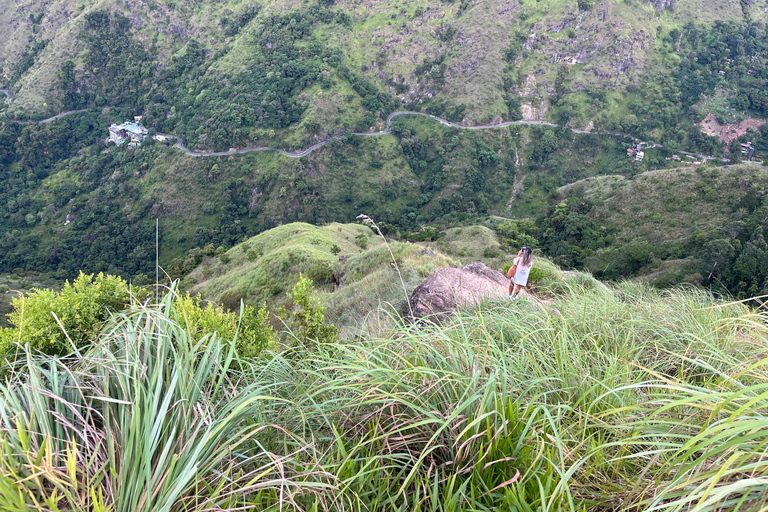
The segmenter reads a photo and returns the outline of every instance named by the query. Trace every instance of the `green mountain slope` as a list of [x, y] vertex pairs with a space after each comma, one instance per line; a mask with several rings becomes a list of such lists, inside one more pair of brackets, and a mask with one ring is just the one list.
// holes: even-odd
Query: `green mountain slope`
[[[241, 2], [199, 3], [106, 1], [88, 5], [62, 1], [19, 3], [0, 0], [8, 24], [0, 39], [2, 79], [15, 101], [0, 110], [0, 271], [39, 271], [59, 278], [72, 277], [80, 270], [113, 272], [144, 279], [153, 273], [154, 218], [160, 218], [162, 264], [209, 244], [230, 247], [266, 229], [288, 222], [350, 222], [360, 213], [370, 214], [392, 235], [410, 236], [431, 222], [447, 228], [467, 215], [531, 216], [540, 212], [555, 189], [586, 177], [610, 174], [628, 176], [673, 164], [679, 149], [736, 160], [738, 152], [703, 134], [696, 124], [706, 112], [721, 116], [723, 121], [754, 117], [737, 142], [753, 141], [760, 156], [768, 150], [767, 128], [754, 130], [768, 109], [768, 71], [764, 6], [759, 3], [678, 1], [640, 2], [543, 0], [539, 2]], [[108, 125], [136, 116], [151, 130], [180, 136], [187, 147], [201, 152], [263, 145], [297, 152], [334, 135], [346, 135], [297, 160], [273, 153], [193, 157], [157, 143], [134, 148], [104, 146]], [[492, 130], [459, 130], [426, 118], [397, 117], [389, 133], [368, 137], [351, 134], [383, 130], [390, 112], [411, 108], [468, 125], [522, 119], [555, 121], [557, 128], [524, 125]], [[623, 133], [665, 145], [647, 150], [644, 162], [631, 161], [624, 151], [634, 141]], [[46, 124], [18, 124], [12, 118], [39, 118], [70, 109], [85, 110]]]
[[642, 173], [631, 180], [615, 176], [603, 176], [569, 185], [558, 190], [555, 201], [562, 204], [551, 209], [551, 218], [558, 218], [558, 209], [564, 212], [568, 223], [574, 226], [590, 220], [608, 234], [602, 247], [584, 253], [582, 263], [600, 277], [640, 275], [661, 286], [683, 281], [707, 284], [716, 289], [729, 291], [743, 298], [765, 294], [768, 289], [767, 275], [768, 251], [763, 234], [768, 218], [768, 168], [752, 164], [717, 168], [703, 166]]
[[[766, 17], [760, 2], [701, 1], [637, 2], [549, 0], [523, 3], [509, 0], [481, 2], [379, 2], [375, 4], [348, 1], [302, 4], [287, 1], [265, 2], [178, 3], [155, 0], [140, 4], [106, 1], [89, 5], [66, 2], [18, 4], [3, 0], [9, 27], [0, 43], [3, 73], [17, 99], [11, 110], [18, 116], [51, 113], [77, 104], [127, 106], [150, 115], [151, 122], [183, 132], [194, 146], [223, 148], [269, 138], [268, 130], [294, 126], [305, 140], [349, 125], [364, 129], [374, 124], [381, 110], [388, 111], [398, 104], [427, 109], [471, 124], [519, 116], [546, 117], [548, 98], [585, 90], [621, 91], [644, 82], [647, 75], [674, 71], [680, 61], [660, 44], [662, 37], [691, 23], [759, 21]], [[73, 76], [61, 77], [60, 67], [71, 59]], [[190, 107], [207, 121], [203, 127], [196, 116], [184, 117]], [[162, 118], [175, 106], [174, 123]], [[98, 14], [113, 12], [111, 25]], [[135, 60], [150, 64], [132, 71]], [[121, 94], [129, 89], [137, 97]], [[42, 48], [34, 42], [51, 42]]]

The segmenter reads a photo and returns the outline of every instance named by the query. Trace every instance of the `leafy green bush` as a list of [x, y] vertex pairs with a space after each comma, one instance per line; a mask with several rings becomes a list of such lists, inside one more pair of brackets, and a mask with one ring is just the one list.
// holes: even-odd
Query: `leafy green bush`
[[309, 348], [312, 342], [325, 343], [331, 343], [337, 341], [338, 329], [335, 325], [325, 323], [323, 314], [326, 308], [320, 305], [320, 301], [312, 295], [314, 283], [309, 279], [300, 274], [300, 279], [289, 293], [290, 303], [278, 310], [278, 315], [288, 328], [293, 339], [293, 344]]
[[361, 233], [355, 237], [355, 242], [360, 248], [364, 250], [367, 249], [368, 245], [368, 239], [366, 235]]
[[81, 273], [71, 284], [68, 280], [60, 292], [49, 289], [34, 289], [25, 297], [13, 298], [11, 305], [13, 309], [8, 315], [8, 322], [12, 327], [0, 330], [0, 357], [7, 356], [12, 350], [14, 343], [28, 344], [32, 350], [52, 355], [62, 355], [89, 344], [112, 314], [123, 309], [130, 303], [131, 293], [140, 298], [145, 297], [147, 292], [140, 288], [129, 289], [128, 285], [122, 278], [101, 273], [95, 276]]
[[328, 283], [333, 282], [335, 278], [333, 270], [329, 262], [324, 260], [314, 262], [307, 270], [306, 273], [307, 278], [316, 283]]
[[535, 223], [530, 221], [508, 220], [499, 224], [495, 229], [501, 245], [508, 251], [516, 253], [518, 249], [524, 245], [536, 247], [540, 244], [534, 235], [538, 229]]
[[243, 306], [241, 314], [231, 311], [227, 311], [221, 306], [207, 301], [203, 301], [201, 297], [186, 294], [178, 297], [173, 303], [173, 311], [176, 317], [193, 339], [197, 340], [215, 333], [222, 338], [232, 340], [236, 339], [236, 349], [239, 357], [255, 357], [275, 341], [275, 333], [269, 322], [269, 316], [265, 303], [258, 311], [249, 305]]
[[540, 266], [535, 266], [530, 269], [528, 280], [529, 284], [534, 284], [542, 282], [547, 276], [547, 274]]

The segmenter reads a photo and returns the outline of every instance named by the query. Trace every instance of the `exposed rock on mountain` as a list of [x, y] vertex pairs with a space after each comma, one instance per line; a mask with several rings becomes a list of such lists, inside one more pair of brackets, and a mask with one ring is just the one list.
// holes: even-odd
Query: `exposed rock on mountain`
[[491, 269], [479, 262], [472, 262], [461, 268], [455, 268], [441, 269], [430, 276], [414, 290], [410, 300], [411, 309], [416, 320], [428, 317], [430, 320], [443, 321], [450, 317], [458, 308], [472, 305], [483, 299], [504, 296], [508, 291], [508, 281], [501, 273]]
[[660, 12], [669, 9], [674, 10], [676, 2], [676, 0], [651, 0], [651, 4], [653, 5], [657, 12]]

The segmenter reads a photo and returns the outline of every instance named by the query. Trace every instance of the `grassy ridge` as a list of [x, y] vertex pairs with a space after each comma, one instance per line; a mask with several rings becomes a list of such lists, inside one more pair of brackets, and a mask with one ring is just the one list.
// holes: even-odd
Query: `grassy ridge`
[[437, 251], [429, 251], [421, 245], [389, 242], [399, 270], [393, 268], [392, 256], [380, 237], [364, 225], [334, 223], [321, 227], [300, 223], [292, 223], [269, 230], [236, 246], [217, 258], [207, 258], [184, 279], [192, 293], [200, 293], [204, 298], [238, 306], [241, 298], [252, 305], [267, 302], [271, 308], [286, 302], [286, 294], [299, 279], [300, 272], [314, 281], [320, 299], [327, 308], [326, 317], [341, 328], [346, 338], [352, 336], [362, 328], [370, 328], [378, 332], [385, 326], [393, 325], [391, 314], [405, 313], [407, 298], [396, 272], [401, 272], [408, 294], [426, 277], [438, 269], [458, 262]]
[[6, 507], [45, 501], [50, 509], [181, 510], [253, 506], [263, 510], [674, 510], [757, 510], [764, 506], [768, 465], [763, 456], [767, 436], [766, 316], [738, 304], [725, 304], [704, 292], [680, 289], [662, 293], [637, 284], [603, 287], [586, 274], [578, 274], [545, 290], [552, 297], [548, 303], [510, 302], [488, 303], [439, 329], [400, 327], [384, 336], [362, 337], [348, 344], [318, 346], [312, 351], [274, 353], [251, 365], [240, 360], [238, 378], [231, 381], [232, 353], [226, 339], [189, 339], [182, 318], [173, 318], [167, 304], [133, 311], [114, 320], [92, 350], [67, 361], [50, 361], [30, 355], [0, 388], [5, 456], [0, 461], [0, 499]]
[[641, 239], [649, 239], [653, 244], [690, 243], [698, 233], [720, 229], [740, 206], [744, 198], [754, 191], [768, 186], [768, 170], [763, 166], [753, 164], [718, 168], [702, 166], [644, 172], [630, 180], [616, 176], [602, 176], [579, 182], [557, 189], [558, 198], [580, 195], [587, 199], [603, 202], [596, 213], [598, 218], [619, 229], [616, 240], [623, 243], [631, 243]]

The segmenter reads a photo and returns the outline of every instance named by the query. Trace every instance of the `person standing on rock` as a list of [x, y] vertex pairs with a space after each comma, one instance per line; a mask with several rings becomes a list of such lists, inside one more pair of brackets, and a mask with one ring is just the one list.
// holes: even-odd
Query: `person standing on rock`
[[533, 262], [532, 252], [531, 248], [527, 246], [523, 246], [514, 260], [512, 266], [507, 274], [510, 279], [509, 292], [509, 296], [515, 298], [519, 293], [521, 288], [525, 288], [527, 285], [528, 278]]

